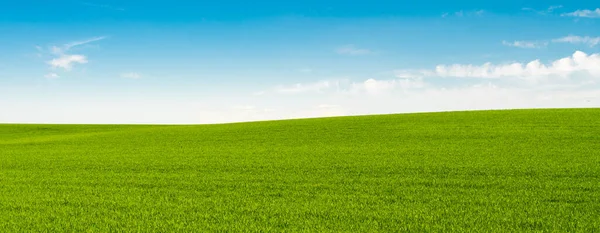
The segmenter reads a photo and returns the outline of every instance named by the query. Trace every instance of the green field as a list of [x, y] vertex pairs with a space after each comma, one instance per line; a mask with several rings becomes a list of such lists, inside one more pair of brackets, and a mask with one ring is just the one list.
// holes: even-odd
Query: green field
[[457, 112], [344, 117], [212, 125], [179, 126], [103, 125], [0, 125], [0, 228], [2, 232], [84, 232], [134, 231], [139, 232], [269, 231], [420, 232], [424, 231], [545, 232], [600, 232], [600, 109], [552, 109]]

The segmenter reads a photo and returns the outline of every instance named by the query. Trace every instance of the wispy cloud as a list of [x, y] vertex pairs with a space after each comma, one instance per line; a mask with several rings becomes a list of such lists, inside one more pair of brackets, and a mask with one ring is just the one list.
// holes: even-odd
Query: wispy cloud
[[[105, 36], [101, 36], [99, 37], [95, 37], [83, 40], [70, 42], [61, 46], [51, 46], [49, 50], [49, 52], [55, 55], [61, 55], [66, 53], [70, 50], [76, 47], [88, 44], [94, 42], [103, 40], [107, 38], [109, 38]], [[42, 50], [42, 48], [36, 45], [36, 49], [41, 50]]]
[[336, 51], [338, 54], [347, 55], [364, 55], [373, 54], [373, 51], [372, 51], [368, 49], [358, 48], [354, 45], [346, 45], [337, 49]]
[[[75, 64], [83, 64], [88, 63], [87, 55], [77, 54], [70, 54], [70, 50], [76, 47], [84, 45], [98, 41], [106, 39], [108, 37], [103, 36], [99, 37], [95, 37], [88, 39], [79, 41], [75, 41], [65, 44], [61, 46], [50, 46], [49, 53], [53, 58], [46, 62], [54, 69], [61, 68], [66, 71], [70, 71]], [[36, 45], [36, 49], [41, 52], [44, 50], [40, 47]]]
[[503, 41], [502, 44], [507, 46], [521, 48], [527, 48], [532, 49], [543, 48], [547, 46], [548, 44], [548, 42], [541, 41], [543, 42], [537, 41], [512, 41], [514, 42]]
[[292, 85], [286, 86], [284, 85], [276, 87], [274, 90], [276, 93], [291, 94], [310, 92], [317, 92], [322, 91], [328, 89], [339, 87], [344, 80], [326, 80], [324, 81], [320, 81], [312, 83], [299, 83]]
[[534, 12], [541, 15], [546, 15], [552, 13], [557, 9], [559, 9], [563, 7], [562, 5], [553, 5], [544, 10], [537, 10], [533, 8], [530, 8], [526, 7], [521, 9], [524, 11], [529, 11]]
[[484, 10], [477, 10], [470, 13], [473, 15], [478, 16], [482, 16], [485, 12]]
[[122, 73], [120, 76], [123, 78], [135, 79], [139, 79], [142, 78], [142, 75], [136, 72], [125, 72], [127, 73]]
[[442, 14], [442, 17], [445, 18], [451, 16], [461, 17], [478, 16], [482, 16], [487, 12], [484, 10], [471, 10], [469, 11], [461, 10], [456, 12], [450, 13], [447, 12]]
[[60, 77], [58, 74], [54, 73], [49, 73], [43, 76], [46, 78], [49, 79], [55, 79]]
[[555, 9], [559, 9], [564, 7], [561, 5], [553, 5], [555, 6], [550, 6], [547, 10], [547, 12], [553, 12]]
[[390, 80], [379, 80], [371, 78], [361, 82], [354, 82], [347, 79], [339, 80], [322, 80], [317, 82], [307, 83], [301, 83], [285, 86], [285, 85], [276, 87], [273, 91], [265, 92], [261, 92], [264, 94], [270, 93], [281, 94], [296, 94], [298, 95], [310, 93], [330, 93], [334, 92], [341, 93], [363, 93], [375, 95], [386, 93], [395, 90], [419, 89], [428, 85], [423, 80], [423, 78], [413, 77], [408, 78], [398, 75], [396, 79]]
[[595, 10], [583, 9], [585, 10], [579, 10], [572, 12], [561, 14], [561, 16], [571, 17], [590, 18], [600, 18], [600, 8], [596, 8]]
[[298, 72], [305, 73], [313, 73], [314, 71], [313, 69], [309, 68], [301, 68], [303, 69], [298, 69]]
[[552, 40], [553, 42], [558, 43], [564, 43], [581, 44], [585, 44], [591, 47], [595, 47], [595, 46], [600, 44], [600, 37], [595, 37], [583, 36], [585, 37], [571, 35], [569, 36], [568, 36]]
[[125, 9], [121, 7], [116, 7], [109, 5], [104, 4], [100, 4], [88, 2], [80, 2], [80, 4], [91, 7], [101, 8], [110, 10], [121, 11], [125, 11]]
[[64, 50], [67, 51], [74, 47], [83, 45], [94, 42], [106, 39], [108, 37], [104, 36], [99, 36], [101, 37], [95, 37], [88, 39], [80, 41], [75, 41], [64, 45]]
[[580, 44], [584, 44], [590, 47], [594, 47], [600, 44], [600, 37], [580, 36], [571, 35], [563, 37], [549, 40], [533, 41], [515, 41], [511, 42], [507, 41], [502, 41], [502, 44], [507, 46], [521, 48], [532, 49], [543, 48], [547, 47], [551, 43], [563, 43]]

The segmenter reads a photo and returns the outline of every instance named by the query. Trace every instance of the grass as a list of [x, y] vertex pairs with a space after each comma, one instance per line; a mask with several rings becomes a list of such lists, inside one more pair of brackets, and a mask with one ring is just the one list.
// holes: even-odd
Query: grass
[[194, 126], [72, 125], [0, 125], [0, 228], [4, 232], [68, 232], [264, 231], [427, 232], [432, 231], [535, 232], [592, 232], [600, 230], [600, 109], [547, 109], [436, 113], [348, 117]]

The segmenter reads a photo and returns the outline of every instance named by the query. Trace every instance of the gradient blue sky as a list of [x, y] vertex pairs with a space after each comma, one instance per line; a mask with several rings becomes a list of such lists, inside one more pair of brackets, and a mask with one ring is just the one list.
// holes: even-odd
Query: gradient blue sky
[[73, 123], [208, 123], [341, 115], [481, 109], [557, 107], [600, 107], [600, 2], [590, 1], [281, 1], [25, 1], [0, 2], [0, 122]]

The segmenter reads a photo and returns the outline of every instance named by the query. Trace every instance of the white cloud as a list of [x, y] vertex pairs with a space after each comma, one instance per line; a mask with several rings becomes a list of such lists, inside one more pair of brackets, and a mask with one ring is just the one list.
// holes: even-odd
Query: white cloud
[[362, 88], [363, 86], [365, 90], [370, 93], [377, 93], [383, 91], [389, 90], [395, 87], [395, 80], [388, 81], [386, 80], [380, 81], [373, 79], [369, 79], [362, 83]]
[[371, 94], [378, 94], [384, 92], [390, 91], [392, 89], [396, 86], [395, 80], [383, 80], [367, 79], [367, 80], [362, 83], [354, 84], [353, 83], [353, 88], [356, 90], [363, 90]]
[[539, 48], [543, 48], [547, 46], [548, 44], [548, 42], [530, 41], [512, 41], [514, 42], [503, 41], [502, 43], [507, 46], [521, 48], [528, 48], [532, 49]]
[[585, 37], [570, 35], [568, 36], [552, 40], [554, 41], [552, 42], [559, 43], [564, 43], [581, 44], [585, 44], [591, 47], [595, 47], [596, 45], [600, 44], [600, 37], [595, 37], [583, 36]]
[[346, 55], [366, 55], [374, 53], [371, 50], [358, 48], [353, 45], [347, 45], [339, 48], [335, 51], [339, 54]]
[[561, 14], [561, 16], [575, 17], [588, 18], [600, 18], [600, 8], [598, 8], [594, 10], [583, 9], [585, 10], [578, 10], [573, 12]]
[[49, 73], [43, 76], [48, 79], [53, 79], [61, 77], [57, 74], [55, 73], [54, 73]]
[[[96, 37], [80, 41], [76, 41], [68, 43], [62, 46], [51, 46], [49, 50], [50, 55], [55, 57], [46, 62], [53, 68], [61, 68], [67, 71], [71, 71], [75, 64], [83, 64], [88, 63], [87, 55], [75, 54], [69, 54], [69, 51], [75, 47], [106, 39], [107, 37], [101, 36], [103, 37]], [[39, 51], [44, 51], [38, 46], [35, 48]]]
[[141, 74], [134, 72], [128, 72], [126, 73], [122, 73], [120, 76], [123, 78], [135, 79], [139, 79], [143, 76]]
[[368, 94], [372, 94], [376, 95], [379, 94], [388, 93], [395, 90], [404, 91], [414, 89], [424, 88], [427, 84], [420, 78], [402, 78], [387, 80], [377, 80], [372, 78], [360, 83], [353, 83], [351, 89], [350, 87], [350, 92], [364, 92]]
[[78, 64], [83, 64], [88, 63], [88, 61], [86, 57], [82, 55], [68, 55], [64, 54], [47, 62], [50, 64], [52, 68], [62, 68], [68, 71], [72, 69], [73, 64], [80, 63]]
[[379, 80], [371, 78], [360, 82], [353, 82], [347, 79], [339, 80], [326, 80], [310, 83], [299, 83], [287, 86], [281, 85], [275, 88], [271, 91], [264, 91], [258, 92], [262, 95], [273, 94], [293, 94], [298, 95], [310, 93], [318, 93], [322, 94], [337, 93], [348, 93], [376, 95], [385, 94], [394, 91], [403, 91], [424, 88], [428, 84], [424, 82], [423, 78], [414, 76], [408, 77], [403, 75], [403, 72], [399, 71], [396, 76], [397, 78], [389, 80]]

